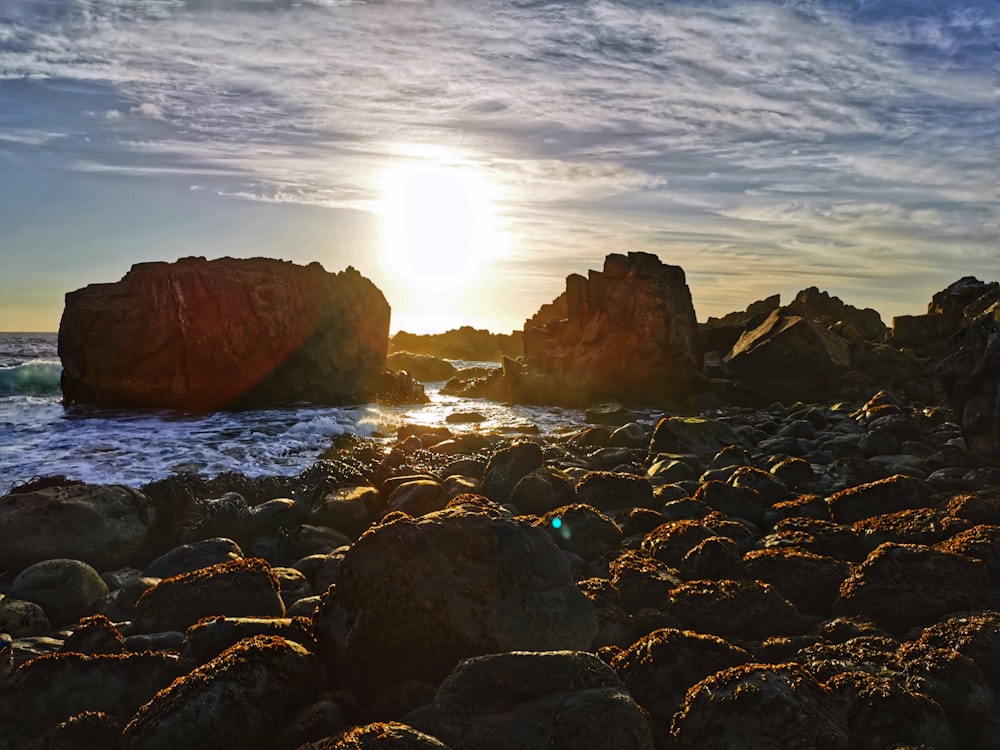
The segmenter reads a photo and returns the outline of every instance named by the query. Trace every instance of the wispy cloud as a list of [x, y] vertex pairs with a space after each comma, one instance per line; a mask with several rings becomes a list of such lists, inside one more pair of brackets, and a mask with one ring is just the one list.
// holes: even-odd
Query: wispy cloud
[[[528, 262], [542, 277], [560, 278], [585, 256], [592, 266], [605, 251], [643, 247], [688, 268], [701, 314], [747, 303], [761, 284], [812, 278], [872, 305], [880, 282], [900, 263], [918, 276], [921, 299], [960, 272], [986, 273], [996, 240], [997, 124], [990, 41], [1000, 36], [1000, 11], [993, 0], [907, 3], [905, 14], [891, 2], [660, 2], [597, 0], [570, 3], [404, 2], [149, 0], [125, 4], [104, 0], [6, 0], [0, 14], [0, 152], [15, 147], [77, 168], [212, 173], [212, 190], [249, 200], [369, 209], [378, 203], [379, 173], [398, 157], [401, 144], [442, 145], [505, 188], [502, 208], [517, 239], [501, 273], [520, 274]], [[31, 102], [64, 102], [55, 116]]]

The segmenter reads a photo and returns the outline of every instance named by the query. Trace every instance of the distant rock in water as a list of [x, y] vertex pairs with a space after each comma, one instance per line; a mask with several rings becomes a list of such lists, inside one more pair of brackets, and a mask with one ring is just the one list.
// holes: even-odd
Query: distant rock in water
[[353, 268], [330, 274], [318, 262], [303, 266], [267, 258], [208, 260], [202, 257], [136, 265], [118, 283], [94, 284], [67, 294], [57, 344], [63, 364], [62, 387], [65, 402], [129, 408], [139, 407], [208, 410], [297, 402], [336, 404], [363, 402], [375, 393], [386, 362], [390, 308], [379, 288]]
[[438, 334], [415, 334], [400, 330], [390, 341], [390, 352], [398, 353], [424, 354], [442, 358], [477, 361], [500, 361], [503, 356], [521, 356], [521, 336], [519, 331], [508, 334], [499, 334], [469, 326], [464, 326]]
[[668, 265], [649, 253], [608, 254], [602, 271], [590, 271], [587, 278], [577, 274], [568, 276], [565, 294], [566, 318], [524, 331], [524, 370], [505, 367], [504, 394], [525, 401], [585, 405], [599, 399], [617, 399], [633, 403], [671, 404], [681, 401], [691, 394], [697, 379], [696, 342], [696, 317], [682, 268]]

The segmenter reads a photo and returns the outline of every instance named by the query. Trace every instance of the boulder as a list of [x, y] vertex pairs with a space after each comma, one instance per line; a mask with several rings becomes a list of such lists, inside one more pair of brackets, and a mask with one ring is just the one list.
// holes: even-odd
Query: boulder
[[809, 319], [775, 310], [758, 327], [747, 331], [741, 336], [725, 359], [731, 373], [746, 384], [764, 401], [805, 401], [821, 402], [827, 400], [832, 392], [838, 376], [847, 370], [851, 364], [850, 347], [846, 340]]
[[141, 574], [145, 578], [168, 578], [201, 569], [216, 564], [245, 558], [237, 542], [227, 538], [215, 537], [175, 547], [149, 563]]
[[979, 666], [995, 692], [1000, 696], [1000, 612], [989, 610], [980, 612], [957, 614], [942, 620], [924, 629], [919, 638], [920, 643], [943, 649], [953, 650], [970, 659]]
[[741, 442], [739, 437], [730, 424], [721, 420], [715, 420], [702, 417], [665, 417], [660, 419], [653, 431], [649, 447], [649, 456], [653, 457], [660, 453], [713, 455], [730, 445]]
[[272, 750], [275, 738], [284, 721], [298, 708], [304, 705], [320, 689], [323, 680], [322, 669], [318, 659], [301, 645], [277, 636], [258, 636], [238, 643], [160, 692], [136, 713], [123, 732], [123, 746], [128, 750], [172, 750], [183, 747], [192, 750], [213, 750], [224, 747], [239, 748], [243, 750]]
[[283, 617], [285, 613], [276, 577], [265, 560], [250, 558], [222, 563], [162, 580], [143, 594], [136, 603], [135, 632], [149, 633], [173, 630], [183, 631], [204, 617], [220, 615], [235, 617], [252, 616]]
[[397, 722], [376, 722], [354, 727], [336, 736], [321, 739], [301, 746], [298, 750], [452, 750], [437, 739], [407, 725]]
[[507, 502], [515, 486], [526, 475], [540, 468], [543, 464], [543, 454], [541, 446], [533, 442], [519, 442], [495, 452], [491, 457], [485, 469], [482, 486], [482, 491], [485, 496], [498, 503]]
[[0, 747], [11, 749], [25, 747], [28, 740], [83, 711], [101, 711], [117, 717], [122, 722], [180, 674], [177, 655], [147, 652], [139, 654], [106, 655], [90, 656], [77, 653], [49, 654], [28, 661], [9, 678], [0, 697]]
[[802, 613], [829, 616], [842, 584], [850, 572], [850, 566], [846, 563], [831, 557], [823, 556], [792, 547], [751, 550], [744, 557], [744, 563], [751, 578], [770, 584]]
[[62, 559], [52, 559], [40, 562], [26, 568], [15, 578], [10, 590], [11, 597], [35, 603], [42, 607], [50, 623], [56, 627], [71, 624], [90, 613], [94, 603], [109, 592], [107, 585], [92, 567], [78, 560]]
[[265, 258], [208, 260], [199, 257], [166, 262], [135, 264], [119, 283], [94, 284], [67, 294], [57, 345], [63, 366], [62, 387], [64, 402], [128, 408], [141, 407], [202, 410], [308, 401], [329, 404], [366, 402], [385, 367], [390, 310], [381, 292], [352, 267], [334, 275], [315, 262], [305, 267]]
[[9, 596], [0, 595], [0, 632], [16, 637], [47, 635], [51, 630], [51, 625], [43, 608], [36, 603], [13, 598]]
[[311, 650], [315, 650], [315, 643], [311, 631], [311, 621], [301, 617], [272, 618], [266, 617], [228, 617], [220, 616], [204, 618], [187, 630], [181, 656], [196, 664], [201, 665], [211, 660], [241, 640], [258, 636], [279, 636], [296, 642]]
[[[545, 381], [544, 395], [561, 404], [584, 405], [603, 399], [620, 399], [632, 402], [665, 404], [681, 402], [694, 391], [698, 366], [695, 313], [682, 268], [663, 264], [656, 256], [646, 253], [608, 254], [602, 271], [591, 271], [587, 278], [573, 273], [566, 281], [566, 318], [524, 330], [524, 359], [529, 372], [539, 374]], [[516, 375], [508, 380], [512, 395], [531, 398], [531, 378], [519, 382]]]
[[952, 353], [940, 363], [938, 371], [945, 393], [960, 423], [968, 450], [973, 455], [991, 462], [1000, 463], [1000, 302], [998, 302], [952, 336]]
[[451, 362], [426, 354], [419, 354], [403, 351], [397, 351], [387, 357], [387, 364], [391, 369], [405, 371], [415, 378], [420, 381], [438, 381], [447, 380], [456, 374], [458, 370]]
[[800, 634], [806, 629], [797, 609], [767, 583], [742, 580], [700, 580], [685, 583], [670, 592], [666, 611], [678, 621], [682, 627], [698, 632], [715, 634], [728, 639], [743, 640], [762, 640], [770, 636]]
[[335, 589], [330, 590], [314, 618], [314, 629], [328, 663], [346, 677], [362, 700], [370, 701], [397, 685], [413, 680], [435, 683], [445, 677], [463, 657], [514, 650], [589, 649], [598, 628], [592, 606], [575, 584], [566, 558], [544, 530], [522, 520], [507, 518], [488, 503], [464, 502], [461, 496], [445, 509], [416, 519], [396, 513], [364, 533], [343, 557]]
[[471, 361], [499, 361], [503, 355], [514, 357], [521, 355], [521, 334], [519, 330], [509, 334], [496, 334], [484, 329], [475, 329], [468, 325], [441, 333], [424, 335], [400, 331], [393, 336], [389, 344], [394, 352], [408, 352], [452, 359]]
[[13, 573], [35, 563], [54, 558], [64, 558], [80, 560], [102, 571], [120, 568], [136, 562], [145, 550], [153, 517], [153, 511], [147, 498], [139, 492], [128, 487], [75, 484], [44, 488], [34, 491], [0, 496], [0, 568]]
[[978, 608], [984, 600], [990, 585], [988, 568], [981, 562], [962, 555], [939, 551], [933, 548], [919, 545], [885, 543], [874, 550], [843, 582], [835, 609], [838, 614], [863, 616], [871, 619], [891, 633], [903, 634], [916, 625], [926, 625], [948, 614]]
[[883, 479], [858, 485], [833, 493], [827, 500], [830, 515], [834, 522], [842, 524], [852, 524], [867, 518], [926, 507], [929, 503], [930, 491], [926, 483], [912, 477], [897, 474]]
[[634, 508], [644, 508], [651, 509], [655, 507], [652, 484], [644, 477], [617, 472], [601, 471], [591, 471], [582, 477], [576, 487], [577, 500], [581, 503], [588, 504], [603, 512]]
[[580, 503], [577, 503], [555, 509], [539, 519], [538, 525], [546, 530], [550, 537], [559, 547], [580, 557], [585, 560], [593, 560], [606, 553], [617, 549], [622, 539], [622, 532], [612, 519], [592, 506]]
[[625, 689], [614, 671], [592, 654], [578, 651], [498, 653], [464, 660], [442, 683], [432, 703], [407, 715], [404, 720], [413, 726], [440, 738], [455, 750], [504, 750], [515, 747], [525, 750], [604, 750], [608, 748], [629, 748], [633, 750], [653, 750], [650, 729], [634, 700]]
[[721, 750], [738, 747], [747, 750], [772, 750], [776, 748], [809, 748], [813, 750], [847, 750], [850, 746], [848, 729], [829, 690], [817, 683], [810, 673], [796, 663], [778, 665], [750, 664], [725, 669], [701, 681], [689, 690], [682, 709], [673, 719], [671, 733], [675, 746], [684, 750]]
[[816, 287], [810, 287], [799, 292], [791, 303], [784, 308], [786, 314], [797, 315], [827, 327], [839, 323], [847, 324], [859, 332], [864, 339], [873, 342], [881, 342], [885, 337], [888, 330], [877, 311], [870, 308], [859, 309], [843, 302], [838, 297], [832, 296]]
[[557, 469], [544, 466], [524, 475], [511, 490], [508, 501], [522, 512], [528, 514], [543, 515], [562, 506], [572, 504], [576, 498], [573, 485], [567, 475]]

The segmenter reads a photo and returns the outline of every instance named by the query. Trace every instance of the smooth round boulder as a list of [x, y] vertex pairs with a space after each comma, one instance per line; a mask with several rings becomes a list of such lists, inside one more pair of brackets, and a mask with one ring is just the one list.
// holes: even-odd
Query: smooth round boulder
[[801, 634], [805, 626], [797, 610], [770, 585], [759, 581], [735, 580], [702, 580], [685, 583], [670, 592], [666, 611], [684, 627], [698, 632], [709, 633], [738, 640], [762, 640], [771, 636]]
[[15, 637], [46, 635], [51, 632], [51, 625], [42, 607], [36, 603], [22, 600], [7, 596], [0, 595], [0, 632]]
[[748, 551], [743, 560], [747, 571], [752, 578], [770, 583], [781, 595], [792, 603], [801, 613], [830, 616], [834, 602], [839, 594], [841, 584], [851, 572], [849, 564], [831, 557], [819, 555], [792, 547]]
[[557, 508], [574, 503], [576, 496], [572, 482], [564, 472], [548, 466], [544, 466], [527, 474], [519, 480], [510, 493], [509, 502], [522, 512], [541, 516]]
[[314, 630], [333, 673], [344, 674], [363, 701], [370, 701], [396, 685], [413, 679], [433, 683], [444, 678], [461, 658], [514, 650], [589, 649], [598, 629], [592, 604], [575, 585], [569, 562], [544, 530], [522, 519], [505, 517], [502, 512], [480, 502], [457, 503], [448, 508], [416, 519], [398, 514], [366, 531], [346, 553], [341, 564], [334, 598], [328, 592], [314, 618]]
[[124, 750], [215, 750], [226, 747], [248, 750], [272, 750], [277, 732], [294, 711], [307, 703], [319, 690], [323, 681], [322, 667], [317, 657], [300, 644], [275, 636], [258, 636], [237, 643], [212, 660], [172, 683], [139, 709], [126, 727], [122, 737]]
[[622, 539], [622, 533], [619, 527], [606, 515], [590, 505], [578, 503], [558, 508], [546, 514], [539, 520], [538, 525], [546, 530], [549, 535], [559, 547], [575, 554], [586, 560], [593, 560], [605, 553], [617, 549]]
[[244, 553], [237, 543], [229, 538], [215, 537], [177, 546], [166, 552], [149, 563], [142, 573], [142, 577], [151, 578], [168, 578], [201, 569], [219, 563], [243, 559]]
[[682, 710], [673, 717], [671, 736], [677, 747], [686, 750], [773, 750], [777, 748], [809, 748], [813, 750], [848, 750], [850, 745], [848, 728], [828, 690], [818, 684], [806, 670], [794, 663], [774, 665], [750, 664], [725, 669], [699, 682], [687, 692]]
[[134, 564], [148, 547], [150, 528], [155, 518], [155, 512], [145, 495], [129, 487], [78, 484], [52, 487], [24, 493], [0, 495], [0, 568], [15, 573], [35, 563], [52, 559], [75, 559], [86, 563], [98, 570], [111, 570]]
[[638, 507], [651, 509], [655, 507], [653, 487], [645, 477], [609, 471], [594, 471], [586, 474], [576, 486], [577, 501], [589, 505], [603, 512]]
[[543, 466], [543, 454], [541, 446], [533, 442], [520, 442], [497, 451], [492, 455], [485, 469], [482, 484], [482, 494], [496, 502], [503, 503], [507, 502], [514, 487], [527, 474]]
[[27, 567], [15, 578], [10, 591], [10, 597], [36, 603], [42, 607], [50, 623], [57, 627], [74, 623], [90, 613], [94, 603], [109, 592], [107, 585], [93, 567], [79, 560], [67, 559], [50, 559]]

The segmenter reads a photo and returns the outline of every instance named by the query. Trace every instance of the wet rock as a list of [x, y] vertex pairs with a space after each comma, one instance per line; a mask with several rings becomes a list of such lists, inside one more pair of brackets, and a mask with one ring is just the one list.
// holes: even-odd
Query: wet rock
[[682, 583], [676, 572], [660, 561], [632, 550], [624, 550], [609, 566], [610, 580], [620, 594], [622, 604], [629, 612], [636, 612], [644, 608], [656, 608], [662, 606], [669, 591]]
[[978, 494], [968, 493], [960, 493], [950, 498], [944, 508], [949, 516], [961, 518], [971, 521], [973, 524], [1000, 525], [1000, 493], [982, 493]]
[[74, 652], [93, 655], [102, 654], [121, 654], [124, 650], [124, 638], [122, 634], [108, 618], [102, 615], [96, 615], [81, 619], [71, 634], [67, 637], [60, 650], [64, 652]]
[[309, 524], [327, 526], [339, 530], [353, 538], [359, 536], [381, 509], [383, 504], [377, 489], [371, 486], [356, 486], [335, 489], [317, 500], [309, 512], [308, 519]]
[[930, 493], [926, 484], [918, 479], [897, 474], [883, 479], [836, 492], [828, 498], [828, 505], [832, 519], [838, 523], [852, 524], [865, 518], [929, 506]]
[[51, 559], [73, 559], [82, 561], [99, 570], [111, 570], [134, 564], [147, 548], [153, 515], [148, 498], [129, 487], [75, 484], [50, 487], [0, 496], [0, 528], [5, 529], [0, 539], [0, 569], [15, 573], [35, 563]]
[[302, 746], [312, 747], [311, 742], [327, 739], [340, 734], [347, 730], [350, 724], [343, 711], [335, 700], [325, 699], [308, 705], [294, 713], [282, 727], [275, 739], [274, 750], [297, 750]]
[[666, 611], [684, 627], [698, 632], [715, 634], [727, 639], [746, 640], [761, 640], [774, 635], [792, 635], [804, 632], [806, 626], [796, 609], [767, 583], [743, 580], [723, 580], [715, 581], [700, 580], [685, 583], [671, 591]]
[[401, 484], [393, 490], [387, 501], [387, 510], [403, 512], [415, 517], [443, 509], [447, 503], [449, 499], [443, 486], [438, 481], [423, 479], [418, 479]]
[[108, 592], [108, 587], [92, 567], [78, 560], [60, 559], [50, 559], [27, 567], [15, 578], [10, 590], [10, 597], [36, 603], [42, 607], [50, 623], [57, 626], [73, 623], [90, 613], [92, 605]]
[[840, 643], [832, 644], [821, 642], [805, 648], [798, 653], [796, 660], [803, 664], [819, 681], [827, 681], [839, 674], [861, 671], [878, 676], [898, 676], [898, 658], [897, 654], [900, 642], [893, 638], [883, 635], [859, 635]]
[[192, 750], [226, 747], [271, 750], [277, 732], [293, 711], [305, 704], [322, 684], [322, 669], [317, 657], [295, 642], [272, 636], [259, 636], [237, 644], [160, 692], [136, 713], [123, 732], [123, 746], [129, 750], [171, 750], [182, 747]]
[[559, 508], [543, 516], [538, 523], [559, 547], [580, 556], [584, 560], [593, 560], [610, 551], [617, 549], [622, 539], [622, 532], [616, 523], [610, 518], [590, 505], [579, 503]]
[[[798, 457], [790, 457], [780, 461], [770, 468], [770, 472], [789, 489], [798, 491], [808, 489], [816, 479], [816, 474], [809, 461]], [[781, 501], [775, 501], [774, 505]]]
[[133, 634], [124, 638], [124, 648], [126, 652], [135, 653], [141, 653], [147, 651], [180, 653], [184, 647], [185, 633], [178, 631], [165, 631], [160, 633], [144, 634]]
[[248, 616], [285, 616], [284, 606], [280, 597], [278, 582], [266, 561], [250, 558], [222, 563], [162, 580], [143, 594], [136, 604], [135, 628], [137, 632], [151, 633], [172, 630], [183, 631], [204, 617], [222, 615], [235, 617]]
[[834, 677], [826, 683], [847, 723], [850, 735], [850, 747], [860, 750], [882, 750], [889, 747], [930, 747], [948, 750], [959, 748], [958, 740], [941, 707], [925, 694], [910, 691], [893, 679], [860, 672], [845, 672]]
[[156, 654], [132, 654], [91, 656], [74, 653], [43, 655], [26, 663], [9, 678], [3, 689], [3, 699], [0, 703], [0, 747], [19, 748], [58, 724], [83, 711], [105, 712], [122, 722], [179, 674], [176, 655]]
[[806, 670], [795, 663], [775, 665], [750, 664], [725, 669], [701, 681], [689, 690], [682, 709], [672, 720], [671, 737], [679, 748], [714, 750], [738, 747], [747, 750], [770, 750], [774, 748], [810, 748], [816, 750], [846, 750], [850, 747], [848, 727], [840, 714], [829, 690], [819, 685]]
[[903, 511], [862, 519], [851, 526], [867, 549], [871, 550], [883, 543], [888, 542], [929, 545], [935, 544], [971, 527], [971, 522], [949, 516], [944, 512], [928, 508]]
[[731, 425], [723, 421], [697, 417], [665, 417], [659, 421], [654, 429], [649, 448], [649, 456], [655, 456], [660, 453], [673, 454], [706, 454], [713, 455], [728, 446], [741, 442], [739, 435], [734, 431]]
[[223, 259], [185, 258], [173, 263], [138, 263], [117, 283], [92, 285], [68, 294], [59, 333], [59, 353], [63, 363], [62, 389], [65, 403], [87, 403], [104, 406], [212, 410], [229, 407], [305, 402], [332, 404], [362, 403], [373, 395], [385, 365], [388, 342], [389, 307], [380, 291], [353, 268], [332, 275], [316, 262], [304, 267], [272, 259]]
[[246, 537], [267, 536], [278, 534], [281, 529], [294, 527], [306, 520], [306, 510], [291, 498], [275, 498], [253, 506], [248, 509], [248, 515], [244, 525], [244, 533]]
[[51, 626], [43, 608], [38, 604], [8, 596], [0, 595], [0, 633], [5, 633], [14, 637], [19, 637], [37, 635], [47, 635], [51, 630]]
[[592, 645], [595, 650], [609, 646], [621, 647], [634, 641], [635, 624], [623, 608], [620, 594], [611, 582], [606, 578], [591, 577], [578, 582], [579, 589], [593, 604], [598, 624], [598, 630]]
[[639, 639], [613, 660], [612, 664], [626, 688], [640, 706], [650, 713], [652, 726], [665, 733], [668, 729], [673, 715], [681, 709], [687, 690], [701, 680], [722, 670], [750, 662], [752, 658], [748, 652], [716, 636], [669, 628], [657, 630]]
[[649, 727], [636, 704], [612, 669], [590, 653], [575, 651], [501, 653], [464, 660], [439, 687], [433, 703], [409, 714], [403, 720], [439, 738], [456, 750], [500, 750], [511, 747], [512, 738], [517, 738], [517, 746], [526, 750], [601, 750], [614, 747], [653, 750]]
[[241, 640], [261, 636], [278, 636], [298, 643], [311, 651], [315, 651], [315, 643], [311, 630], [311, 622], [305, 618], [297, 617], [274, 618], [230, 617], [206, 617], [186, 630], [181, 656], [186, 660], [197, 665], [205, 664]]
[[104, 712], [94, 711], [83, 711], [60, 723], [44, 734], [35, 747], [41, 750], [117, 750], [120, 746], [121, 723], [118, 719]]
[[609, 445], [613, 447], [640, 448], [644, 448], [649, 445], [650, 435], [645, 428], [634, 422], [630, 422], [614, 430], [609, 437]]
[[949, 539], [934, 545], [937, 550], [949, 553], [962, 555], [982, 562], [986, 567], [990, 577], [992, 587], [1000, 590], [1000, 526], [992, 526], [980, 525], [957, 533]]
[[917, 625], [924, 625], [951, 613], [975, 608], [983, 601], [989, 585], [989, 574], [983, 563], [964, 556], [942, 552], [926, 546], [886, 543], [874, 550], [843, 583], [836, 609], [838, 614], [858, 615], [870, 618], [890, 632], [900, 634]]
[[168, 578], [201, 569], [219, 563], [242, 559], [244, 555], [242, 550], [236, 542], [230, 539], [215, 537], [177, 546], [157, 558], [147, 565], [142, 575], [148, 578]]
[[596, 471], [587, 473], [575, 488], [578, 502], [590, 505], [604, 512], [627, 508], [639, 507], [650, 508], [655, 507], [652, 485], [643, 477], [614, 472]]
[[911, 642], [901, 645], [897, 656], [907, 689], [914, 693], [926, 694], [940, 705], [960, 735], [966, 734], [968, 725], [982, 722], [995, 707], [996, 696], [979, 666], [969, 658], [951, 649], [936, 648], [920, 642]]
[[520, 442], [495, 452], [491, 457], [485, 469], [482, 487], [482, 493], [490, 499], [500, 503], [507, 502], [514, 487], [527, 474], [543, 466], [543, 456], [541, 447], [535, 442]]
[[437, 739], [407, 725], [397, 722], [376, 722], [370, 724], [354, 727], [335, 737], [331, 737], [304, 745], [297, 750], [452, 750]]
[[576, 499], [573, 484], [564, 472], [548, 466], [544, 466], [527, 474], [519, 480], [510, 493], [509, 502], [523, 512], [541, 516], [562, 506], [572, 504]]
[[428, 354], [420, 354], [404, 351], [397, 351], [387, 356], [386, 363], [389, 369], [405, 371], [415, 378], [420, 381], [438, 381], [447, 380], [458, 372], [457, 368], [450, 362]]
[[615, 514], [615, 520], [626, 537], [637, 535], [644, 535], [666, 521], [663, 515], [657, 511], [646, 508], [628, 508]]
[[865, 550], [853, 529], [833, 522], [819, 519], [798, 516], [781, 520], [774, 527], [771, 533], [762, 540], [765, 548], [780, 547], [799, 547], [813, 553], [832, 557], [839, 560], [857, 561], [865, 559]]
[[829, 513], [825, 498], [818, 495], [800, 495], [794, 499], [775, 504], [763, 512], [760, 522], [762, 528], [767, 529], [772, 527], [786, 518], [807, 518], [830, 522]]
[[710, 508], [731, 517], [742, 518], [755, 523], [760, 522], [766, 509], [769, 505], [757, 490], [746, 486], [735, 486], [716, 480], [711, 480], [702, 483], [694, 495], [694, 499], [704, 503]]
[[748, 575], [753, 578], [773, 585], [779, 594], [793, 604], [800, 613], [827, 616], [831, 614], [834, 602], [839, 594], [840, 587], [850, 572], [850, 565], [832, 557], [824, 556], [793, 548], [773, 548], [749, 551], [743, 559]]
[[[544, 529], [503, 515], [488, 505], [464, 503], [415, 519], [399, 515], [368, 530], [348, 551], [341, 564], [335, 599], [328, 595], [314, 617], [314, 628], [324, 654], [335, 659], [362, 699], [368, 702], [398, 683], [414, 679], [432, 682], [442, 679], [460, 659], [475, 655], [520, 649], [589, 648], [598, 628], [592, 605], [575, 585], [566, 558]], [[346, 632], [341, 639], [338, 618], [346, 616]]]
[[310, 583], [303, 573], [292, 567], [275, 567], [271, 569], [279, 583], [279, 593], [285, 606], [286, 610], [299, 599], [313, 596], [314, 592]]
[[745, 573], [742, 564], [740, 546], [733, 539], [723, 536], [712, 536], [700, 542], [687, 552], [681, 560], [679, 568], [683, 580], [726, 579], [742, 578]]

